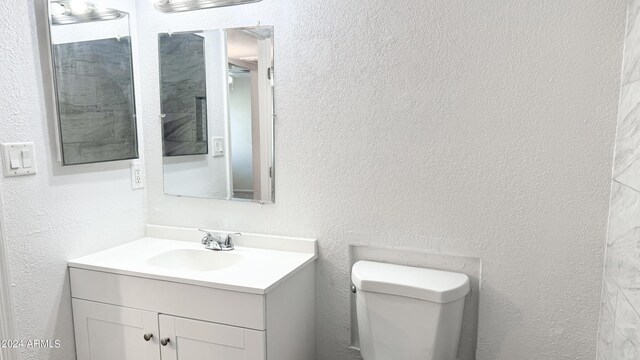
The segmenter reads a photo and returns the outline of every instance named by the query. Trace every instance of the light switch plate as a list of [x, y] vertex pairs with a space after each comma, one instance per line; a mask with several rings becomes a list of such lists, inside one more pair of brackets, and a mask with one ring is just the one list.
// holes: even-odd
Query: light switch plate
[[30, 142], [28, 143], [7, 143], [1, 144], [3, 161], [4, 177], [10, 177], [32, 175], [36, 174], [37, 170], [34, 143]]
[[213, 149], [212, 153], [213, 157], [223, 157], [225, 152], [225, 148], [224, 137], [212, 137], [212, 141]]

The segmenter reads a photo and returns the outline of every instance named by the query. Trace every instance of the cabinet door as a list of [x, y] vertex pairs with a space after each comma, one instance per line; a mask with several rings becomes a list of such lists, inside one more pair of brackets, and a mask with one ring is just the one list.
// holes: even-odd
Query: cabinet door
[[[160, 360], [158, 321], [156, 313], [87, 301], [77, 299], [73, 299], [73, 309], [77, 354], [78, 360]], [[147, 341], [145, 337], [146, 333], [154, 335]]]
[[159, 315], [160, 327], [160, 338], [164, 340], [169, 339], [168, 343], [161, 347], [162, 360], [266, 360], [265, 332], [205, 322], [163, 315]]

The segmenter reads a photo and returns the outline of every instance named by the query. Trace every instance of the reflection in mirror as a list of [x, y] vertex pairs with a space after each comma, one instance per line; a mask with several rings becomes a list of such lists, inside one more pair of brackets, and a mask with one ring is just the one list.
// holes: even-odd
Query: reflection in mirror
[[248, 28], [220, 29], [183, 33], [159, 34], [159, 46], [165, 193], [172, 195], [251, 201], [266, 203], [273, 201], [273, 27], [252, 27]]
[[57, 103], [58, 129], [63, 165], [72, 165], [138, 158], [138, 154], [134, 99], [131, 42], [129, 27], [129, 14], [118, 10], [103, 8], [93, 4], [80, 1], [59, 0], [50, 2], [50, 29], [53, 57], [53, 69], [55, 80], [55, 92]]
[[206, 74], [204, 48], [204, 38], [199, 34], [174, 34], [159, 36], [162, 97], [161, 101], [163, 120], [164, 156], [170, 156], [207, 154], [208, 150], [206, 115]]
[[154, 5], [156, 9], [162, 12], [169, 13], [198, 10], [219, 7], [232, 6], [258, 2], [263, 0], [154, 0]]

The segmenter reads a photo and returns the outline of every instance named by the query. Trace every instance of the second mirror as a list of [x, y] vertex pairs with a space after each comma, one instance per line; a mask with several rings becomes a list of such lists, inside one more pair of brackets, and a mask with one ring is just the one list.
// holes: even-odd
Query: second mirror
[[251, 201], [266, 203], [273, 201], [273, 27], [251, 27], [159, 34], [159, 46], [165, 193], [172, 195]]

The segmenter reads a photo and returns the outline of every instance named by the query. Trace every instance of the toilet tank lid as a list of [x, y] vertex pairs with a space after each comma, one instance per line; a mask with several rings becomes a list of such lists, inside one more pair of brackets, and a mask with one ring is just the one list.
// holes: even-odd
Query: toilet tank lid
[[458, 300], [466, 296], [470, 290], [469, 279], [467, 275], [459, 273], [422, 268], [368, 261], [358, 261], [353, 265], [351, 279], [357, 289], [362, 291], [382, 293], [414, 298], [439, 303], [446, 303]]

